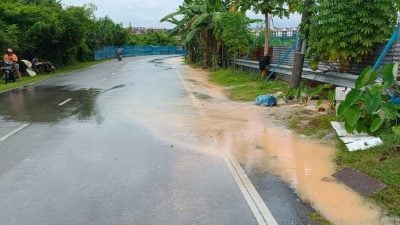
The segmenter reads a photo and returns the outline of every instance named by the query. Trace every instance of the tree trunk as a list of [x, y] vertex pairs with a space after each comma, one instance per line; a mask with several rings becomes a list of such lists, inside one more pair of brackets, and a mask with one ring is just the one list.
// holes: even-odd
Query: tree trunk
[[269, 23], [270, 25], [269, 18], [269, 13], [265, 13], [264, 16], [265, 14], [265, 41], [264, 52], [264, 56], [268, 55], [269, 49], [270, 30], [270, 28]]
[[291, 83], [290, 85], [292, 89], [296, 89], [300, 86], [302, 74], [303, 67], [304, 63], [305, 55], [300, 53], [297, 53], [296, 51], [295, 55], [294, 64], [292, 72]]

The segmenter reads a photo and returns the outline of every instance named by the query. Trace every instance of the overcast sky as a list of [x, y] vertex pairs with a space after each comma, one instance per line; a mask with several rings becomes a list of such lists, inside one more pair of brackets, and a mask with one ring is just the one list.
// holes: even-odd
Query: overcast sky
[[[127, 27], [131, 23], [135, 27], [169, 28], [173, 27], [173, 25], [166, 23], [161, 23], [159, 22], [162, 17], [176, 10], [183, 0], [62, 0], [63, 6], [76, 5], [81, 6], [87, 3], [92, 3], [96, 5], [98, 9], [95, 16], [102, 17], [108, 15], [113, 21], [118, 23], [122, 22]], [[296, 15], [288, 19], [284, 19], [274, 18], [274, 24], [279, 27], [285, 27], [298, 26], [300, 19], [300, 15]], [[249, 13], [250, 18], [262, 18], [262, 17]]]

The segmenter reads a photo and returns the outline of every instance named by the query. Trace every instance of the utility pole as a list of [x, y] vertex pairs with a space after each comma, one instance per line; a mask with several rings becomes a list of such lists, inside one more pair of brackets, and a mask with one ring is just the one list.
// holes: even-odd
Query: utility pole
[[300, 34], [302, 34], [303, 38], [301, 38], [296, 50], [293, 69], [292, 71], [291, 84], [291, 88], [294, 89], [298, 88], [300, 85], [303, 69], [304, 64], [305, 54], [307, 48], [307, 44], [309, 32], [305, 27], [309, 22], [310, 15], [309, 8], [313, 3], [313, 0], [305, 0], [304, 3], [304, 7], [302, 15], [301, 23], [301, 27], [299, 31]]
[[264, 56], [267, 56], [269, 52], [269, 46], [270, 30], [270, 26], [269, 13], [267, 12], [265, 12], [265, 42], [264, 52]]

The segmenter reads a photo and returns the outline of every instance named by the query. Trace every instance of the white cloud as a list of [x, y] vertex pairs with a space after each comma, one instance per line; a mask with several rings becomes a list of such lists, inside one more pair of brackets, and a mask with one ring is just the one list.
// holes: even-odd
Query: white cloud
[[[163, 27], [170, 28], [173, 26], [168, 23], [161, 23], [159, 22], [161, 18], [170, 13], [175, 11], [184, 0], [108, 0], [62, 0], [62, 4], [66, 6], [75, 5], [81, 6], [88, 3], [92, 3], [96, 5], [98, 9], [95, 16], [103, 17], [107, 15], [117, 23], [123, 22], [124, 26], [128, 26], [130, 23], [134, 26], [153, 27]], [[274, 21], [280, 26], [297, 26], [300, 20], [300, 16], [296, 15], [288, 19], [283, 19], [275, 18]], [[262, 16], [258, 16], [253, 13], [249, 13], [249, 16], [253, 18], [263, 18]]]

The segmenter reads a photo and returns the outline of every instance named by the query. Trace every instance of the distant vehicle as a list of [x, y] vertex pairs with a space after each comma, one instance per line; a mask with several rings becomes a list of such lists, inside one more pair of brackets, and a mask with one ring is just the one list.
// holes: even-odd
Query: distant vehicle
[[16, 81], [16, 75], [13, 66], [13, 62], [4, 62], [4, 66], [2, 68], [1, 66], [2, 76], [4, 84], [6, 84], [11, 81], [14, 82]]
[[45, 62], [40, 62], [38, 58], [36, 57], [34, 57], [31, 63], [32, 68], [37, 74], [46, 72], [47, 73], [55, 73], [55, 67], [53, 63], [49, 61]]
[[116, 53], [118, 61], [121, 61], [123, 57], [123, 48], [117, 48], [116, 51]]

